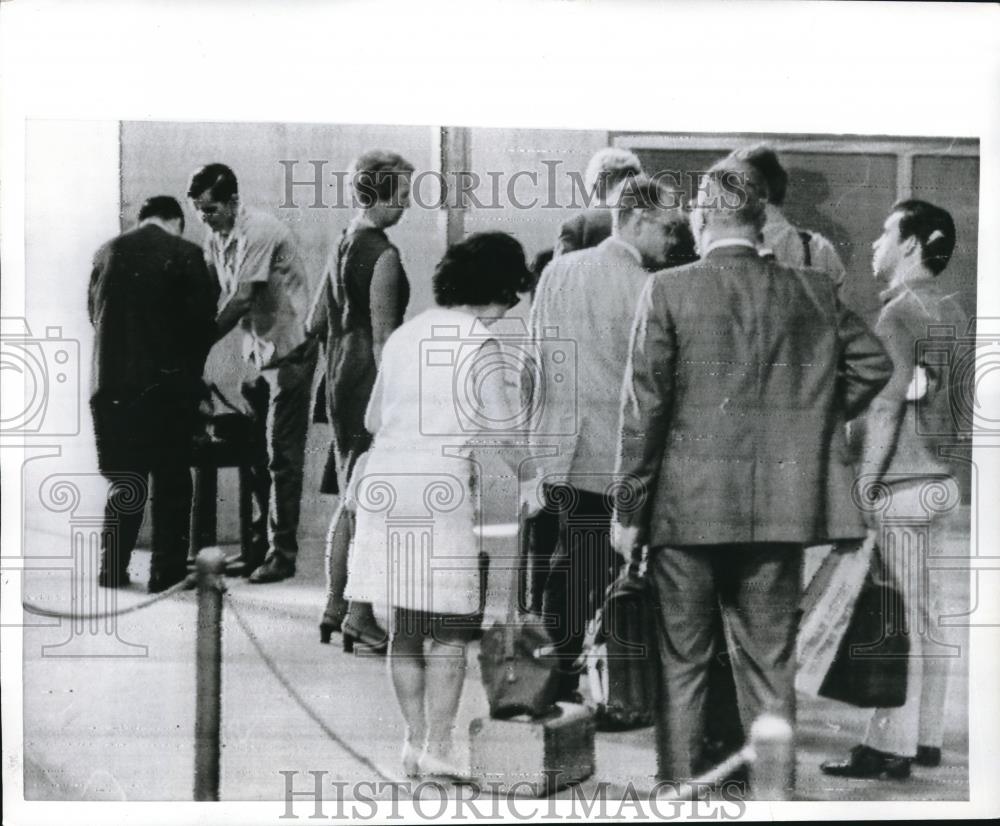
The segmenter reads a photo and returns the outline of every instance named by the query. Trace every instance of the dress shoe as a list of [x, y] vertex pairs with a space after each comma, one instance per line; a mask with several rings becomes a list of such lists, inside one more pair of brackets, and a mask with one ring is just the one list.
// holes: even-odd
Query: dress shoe
[[824, 773], [832, 776], [867, 779], [882, 778], [901, 780], [909, 777], [911, 758], [880, 751], [864, 745], [857, 745], [851, 751], [849, 757], [841, 761], [828, 761], [821, 764], [821, 769]]
[[131, 580], [127, 571], [114, 571], [110, 572], [102, 568], [99, 573], [98, 580], [98, 585], [103, 588], [126, 588], [131, 584]]
[[[147, 589], [150, 594], [161, 593], [179, 583], [188, 580], [188, 572], [186, 566], [182, 568], [171, 569], [163, 571], [153, 570], [151, 573]], [[191, 577], [187, 591], [195, 586], [195, 578]]]
[[353, 653], [356, 644], [361, 646], [365, 652], [381, 655], [387, 653], [388, 643], [388, 636], [385, 631], [377, 626], [359, 630], [345, 623], [342, 628], [343, 649], [345, 653]]
[[940, 766], [942, 757], [941, 748], [928, 746], [918, 745], [916, 755], [913, 761], [918, 765], [924, 767], [936, 767]]
[[275, 556], [267, 560], [250, 575], [248, 581], [254, 584], [264, 584], [282, 581], [295, 575], [295, 564]]

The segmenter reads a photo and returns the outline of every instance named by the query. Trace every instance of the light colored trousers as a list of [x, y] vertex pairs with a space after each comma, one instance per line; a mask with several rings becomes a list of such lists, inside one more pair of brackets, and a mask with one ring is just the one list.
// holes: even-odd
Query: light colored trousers
[[968, 571], [935, 569], [927, 563], [928, 557], [968, 554], [968, 547], [948, 547], [945, 542], [946, 530], [957, 510], [960, 499], [958, 487], [953, 478], [941, 476], [888, 484], [889, 498], [880, 514], [879, 546], [888, 569], [902, 593], [909, 646], [907, 690], [905, 704], [899, 708], [877, 709], [869, 723], [864, 743], [872, 748], [902, 756], [914, 757], [918, 746], [941, 747], [943, 741], [946, 698], [950, 669], [965, 653], [961, 647], [963, 615], [968, 611]]

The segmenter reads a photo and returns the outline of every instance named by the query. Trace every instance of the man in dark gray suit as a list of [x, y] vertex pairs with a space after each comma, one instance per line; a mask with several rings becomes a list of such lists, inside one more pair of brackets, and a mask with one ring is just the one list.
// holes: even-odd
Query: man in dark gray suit
[[710, 660], [715, 655], [714, 612], [721, 606], [744, 728], [766, 710], [794, 721], [795, 641], [799, 611], [802, 548], [830, 537], [863, 537], [866, 528], [859, 513], [849, 507], [853, 472], [846, 459], [842, 422], [863, 410], [892, 374], [892, 363], [873, 331], [839, 303], [834, 286], [824, 273], [789, 268], [760, 258], [755, 247], [764, 218], [764, 203], [752, 169], [729, 160], [712, 168], [706, 177], [691, 218], [701, 261], [651, 276], [638, 303], [623, 394], [618, 468], [632, 498], [620, 498], [613, 529], [616, 549], [627, 555], [645, 543], [650, 547], [649, 568], [659, 600], [658, 622], [664, 703], [659, 719], [659, 773], [664, 780], [688, 780], [700, 767]]
[[159, 592], [186, 578], [188, 524], [192, 492], [189, 461], [205, 359], [215, 338], [216, 291], [199, 247], [181, 238], [185, 218], [178, 202], [167, 195], [148, 198], [139, 211], [139, 226], [109, 241], [95, 255], [88, 296], [89, 315], [95, 331], [91, 392], [91, 404], [100, 470], [111, 482], [106, 509], [99, 585], [107, 588], [128, 585], [128, 564], [141, 525], [149, 476], [153, 483], [153, 529], [149, 592]]

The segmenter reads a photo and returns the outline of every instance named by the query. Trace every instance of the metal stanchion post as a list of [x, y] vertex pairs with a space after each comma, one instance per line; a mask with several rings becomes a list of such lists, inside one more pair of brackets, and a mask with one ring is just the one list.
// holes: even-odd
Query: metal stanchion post
[[219, 797], [221, 686], [221, 618], [224, 585], [225, 557], [220, 548], [212, 547], [200, 551], [196, 560], [198, 599], [198, 610], [196, 656], [196, 696], [194, 800], [199, 801], [217, 801]]
[[755, 800], [790, 800], [794, 790], [795, 774], [794, 733], [788, 721], [776, 715], [764, 714], [751, 725], [750, 744], [754, 754], [750, 764], [750, 784]]

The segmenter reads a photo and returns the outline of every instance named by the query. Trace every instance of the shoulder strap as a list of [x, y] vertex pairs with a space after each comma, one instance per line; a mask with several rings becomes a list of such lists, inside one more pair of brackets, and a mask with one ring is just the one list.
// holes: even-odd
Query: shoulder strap
[[811, 245], [812, 235], [809, 231], [803, 230], [799, 230], [798, 233], [803, 245], [803, 263], [805, 267], [811, 267], [812, 265]]
[[219, 400], [221, 404], [232, 412], [241, 415], [246, 415], [246, 413], [237, 407], [222, 393], [217, 384], [213, 382], [209, 386], [210, 394]]

